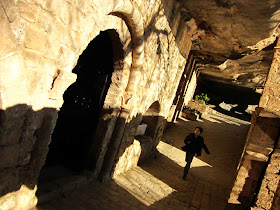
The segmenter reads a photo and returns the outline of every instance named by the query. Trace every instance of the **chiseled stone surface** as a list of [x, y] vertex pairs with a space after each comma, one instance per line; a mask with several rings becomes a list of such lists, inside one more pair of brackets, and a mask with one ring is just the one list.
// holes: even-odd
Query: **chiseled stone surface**
[[[0, 126], [0, 152], [8, 155], [0, 160], [0, 179], [10, 183], [1, 188], [0, 206], [5, 209], [14, 208], [22, 202], [24, 207], [34, 205], [35, 184], [45, 160], [51, 138], [51, 133], [56, 122], [57, 112], [63, 103], [63, 92], [75, 81], [76, 77], [72, 72], [79, 57], [89, 44], [101, 31], [114, 30], [117, 34], [124, 53], [124, 59], [119, 64], [115, 63], [115, 71], [112, 77], [113, 82], [105, 101], [105, 106], [118, 109], [122, 106], [130, 110], [129, 120], [136, 116], [144, 113], [153, 102], [158, 101], [161, 107], [159, 115], [167, 117], [178, 84], [191, 46], [190, 40], [183, 36], [185, 28], [175, 23], [181, 19], [169, 23], [168, 19], [173, 19], [174, 14], [175, 1], [125, 0], [91, 1], [47, 0], [24, 0], [16, 1], [2, 0], [0, 9], [1, 39], [0, 62], [1, 69], [0, 82], [0, 107], [1, 111]], [[27, 184], [31, 193], [22, 193], [22, 184]], [[13, 172], [13, 175], [5, 174], [6, 171]], [[134, 126], [129, 133], [133, 134]], [[123, 162], [130, 161], [124, 158]], [[124, 14], [126, 21], [122, 20]], [[104, 142], [105, 147], [109, 142]], [[112, 125], [109, 129], [114, 129]], [[26, 203], [30, 200], [30, 205]]]
[[277, 209], [277, 205], [279, 207], [280, 204], [279, 199], [279, 193], [280, 173], [279, 175], [280, 167], [280, 142], [278, 142], [278, 144], [277, 149], [274, 150], [273, 155], [272, 155], [262, 181], [260, 189], [258, 195], [256, 199], [255, 206], [256, 209], [260, 208], [263, 209], [269, 209], [273, 208]]
[[[188, 28], [187, 32], [193, 41], [192, 50], [195, 51], [196, 58], [207, 65], [200, 67], [206, 75], [215, 77], [216, 80], [242, 86], [251, 88], [262, 87], [266, 79], [271, 63], [273, 53], [272, 46], [280, 32], [279, 27], [279, 0], [272, 1], [266, 0], [257, 0], [253, 2], [249, 0], [237, 0], [233, 1], [227, 0], [208, 0], [204, 1], [190, 0], [178, 0], [183, 5], [179, 8]], [[263, 49], [270, 45], [269, 49]]]
[[259, 106], [263, 108], [264, 108], [264, 110], [272, 113], [278, 116], [279, 118], [280, 114], [280, 110], [279, 106], [280, 102], [280, 86], [279, 71], [280, 63], [279, 65], [280, 57], [280, 43], [278, 39], [277, 45], [276, 45], [273, 59], [269, 72], [265, 86], [264, 91], [260, 100]]

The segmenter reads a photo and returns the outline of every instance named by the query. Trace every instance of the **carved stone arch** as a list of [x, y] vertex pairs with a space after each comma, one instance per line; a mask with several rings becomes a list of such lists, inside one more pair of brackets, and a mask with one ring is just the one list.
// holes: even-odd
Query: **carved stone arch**
[[125, 104], [132, 95], [135, 91], [140, 79], [144, 57], [144, 41], [143, 37], [144, 33], [144, 29], [143, 18], [141, 13], [137, 6], [129, 0], [118, 0], [115, 5], [110, 14], [118, 16], [124, 20], [129, 28], [131, 33], [133, 46], [132, 55], [132, 65], [130, 73], [129, 80], [126, 90], [128, 94], [128, 98], [125, 98]]
[[[102, 162], [103, 158], [99, 158], [107, 151], [103, 151], [110, 139], [118, 116], [120, 111], [120, 100], [117, 96], [123, 91], [122, 82], [122, 71], [124, 67], [124, 57], [123, 44], [116, 29], [109, 29], [101, 32], [89, 43], [87, 47], [80, 56], [76, 66], [72, 71], [77, 74], [77, 81], [70, 86], [64, 94], [64, 103], [60, 111], [56, 127], [53, 133], [53, 140], [50, 146], [50, 150], [47, 162], [51, 167], [53, 163], [61, 162], [61, 165], [78, 172], [88, 169], [90, 164], [90, 154], [92, 146], [97, 150], [102, 150], [95, 162]], [[65, 158], [68, 161], [65, 163]]]

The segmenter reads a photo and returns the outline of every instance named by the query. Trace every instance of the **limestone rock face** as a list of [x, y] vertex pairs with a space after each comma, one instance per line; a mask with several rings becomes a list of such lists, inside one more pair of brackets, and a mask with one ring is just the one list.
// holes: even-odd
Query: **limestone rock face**
[[[223, 66], [222, 72], [215, 72], [215, 69], [204, 65], [202, 69], [208, 70], [207, 73], [214, 71], [216, 75], [222, 79], [226, 76], [222, 73], [229, 71], [232, 77], [231, 80], [236, 82], [236, 78], [239, 77], [238, 81], [244, 85], [255, 86], [266, 77], [272, 58], [271, 49], [266, 48], [273, 44], [279, 33], [278, 27], [280, 18], [279, 12], [280, 4], [279, 0], [270, 1], [266, 0], [248, 1], [250, 0], [238, 0], [234, 1], [228, 0], [179, 0], [182, 5], [182, 11], [185, 23], [188, 29], [188, 33], [191, 38], [193, 44], [192, 49], [194, 53], [201, 63], [209, 63], [213, 64], [217, 67], [227, 61], [227, 65]], [[263, 49], [266, 51], [260, 53]], [[255, 75], [251, 75], [253, 71]], [[255, 81], [248, 81], [248, 79]]]

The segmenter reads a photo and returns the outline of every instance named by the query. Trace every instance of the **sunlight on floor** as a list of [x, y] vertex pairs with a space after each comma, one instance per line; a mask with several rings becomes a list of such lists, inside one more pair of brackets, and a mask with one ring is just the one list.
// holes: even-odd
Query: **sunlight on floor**
[[127, 191], [137, 199], [147, 206], [149, 206], [158, 201], [166, 197], [171, 194], [176, 190], [172, 188], [163, 182], [141, 168], [137, 166], [136, 166], [124, 175], [118, 175], [114, 177], [114, 181], [121, 187]]
[[[137, 166], [128, 171], [125, 175], [121, 174], [114, 177], [115, 182], [121, 187], [127, 191], [136, 198], [144, 204], [149, 206], [158, 201], [166, 197], [176, 191], [176, 190], [171, 187], [165, 183], [155, 177], [141, 168]], [[184, 168], [185, 164], [185, 152], [174, 147], [161, 141], [157, 148], [159, 152], [173, 161], [177, 164]], [[190, 168], [199, 167], [212, 167], [212, 166], [202, 161], [197, 158], [194, 158]]]
[[[198, 119], [195, 121], [204, 122], [202, 121], [207, 120], [214, 123], [225, 123], [235, 125], [241, 126], [242, 125], [248, 125], [251, 123], [247, 121], [246, 121], [236, 118], [222, 114], [217, 112], [217, 113], [210, 114], [206, 114], [202, 116], [202, 119]], [[180, 119], [184, 121], [188, 122], [191, 121], [182, 117], [179, 117]], [[177, 123], [179, 122], [175, 122], [175, 124]]]
[[218, 113], [216, 114], [207, 115], [203, 116], [203, 118], [212, 122], [222, 123], [223, 122], [230, 124], [241, 126], [242, 125], [248, 125], [251, 123], [243, 120], [240, 120], [240, 119], [224, 115], [220, 113]]
[[[185, 152], [164, 142], [161, 141], [157, 147], [158, 151], [165, 156], [172, 160], [179, 165], [183, 167], [184, 167], [186, 163], [185, 160]], [[195, 157], [194, 158], [192, 162], [191, 167], [191, 168], [196, 167], [201, 167], [203, 166], [212, 167], [212, 166], [202, 161]]]

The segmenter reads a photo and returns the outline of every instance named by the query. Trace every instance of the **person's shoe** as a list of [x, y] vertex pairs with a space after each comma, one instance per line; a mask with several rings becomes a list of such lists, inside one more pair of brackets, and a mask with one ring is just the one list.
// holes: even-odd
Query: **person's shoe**
[[183, 175], [182, 179], [183, 177], [183, 180], [186, 180], [186, 175]]

